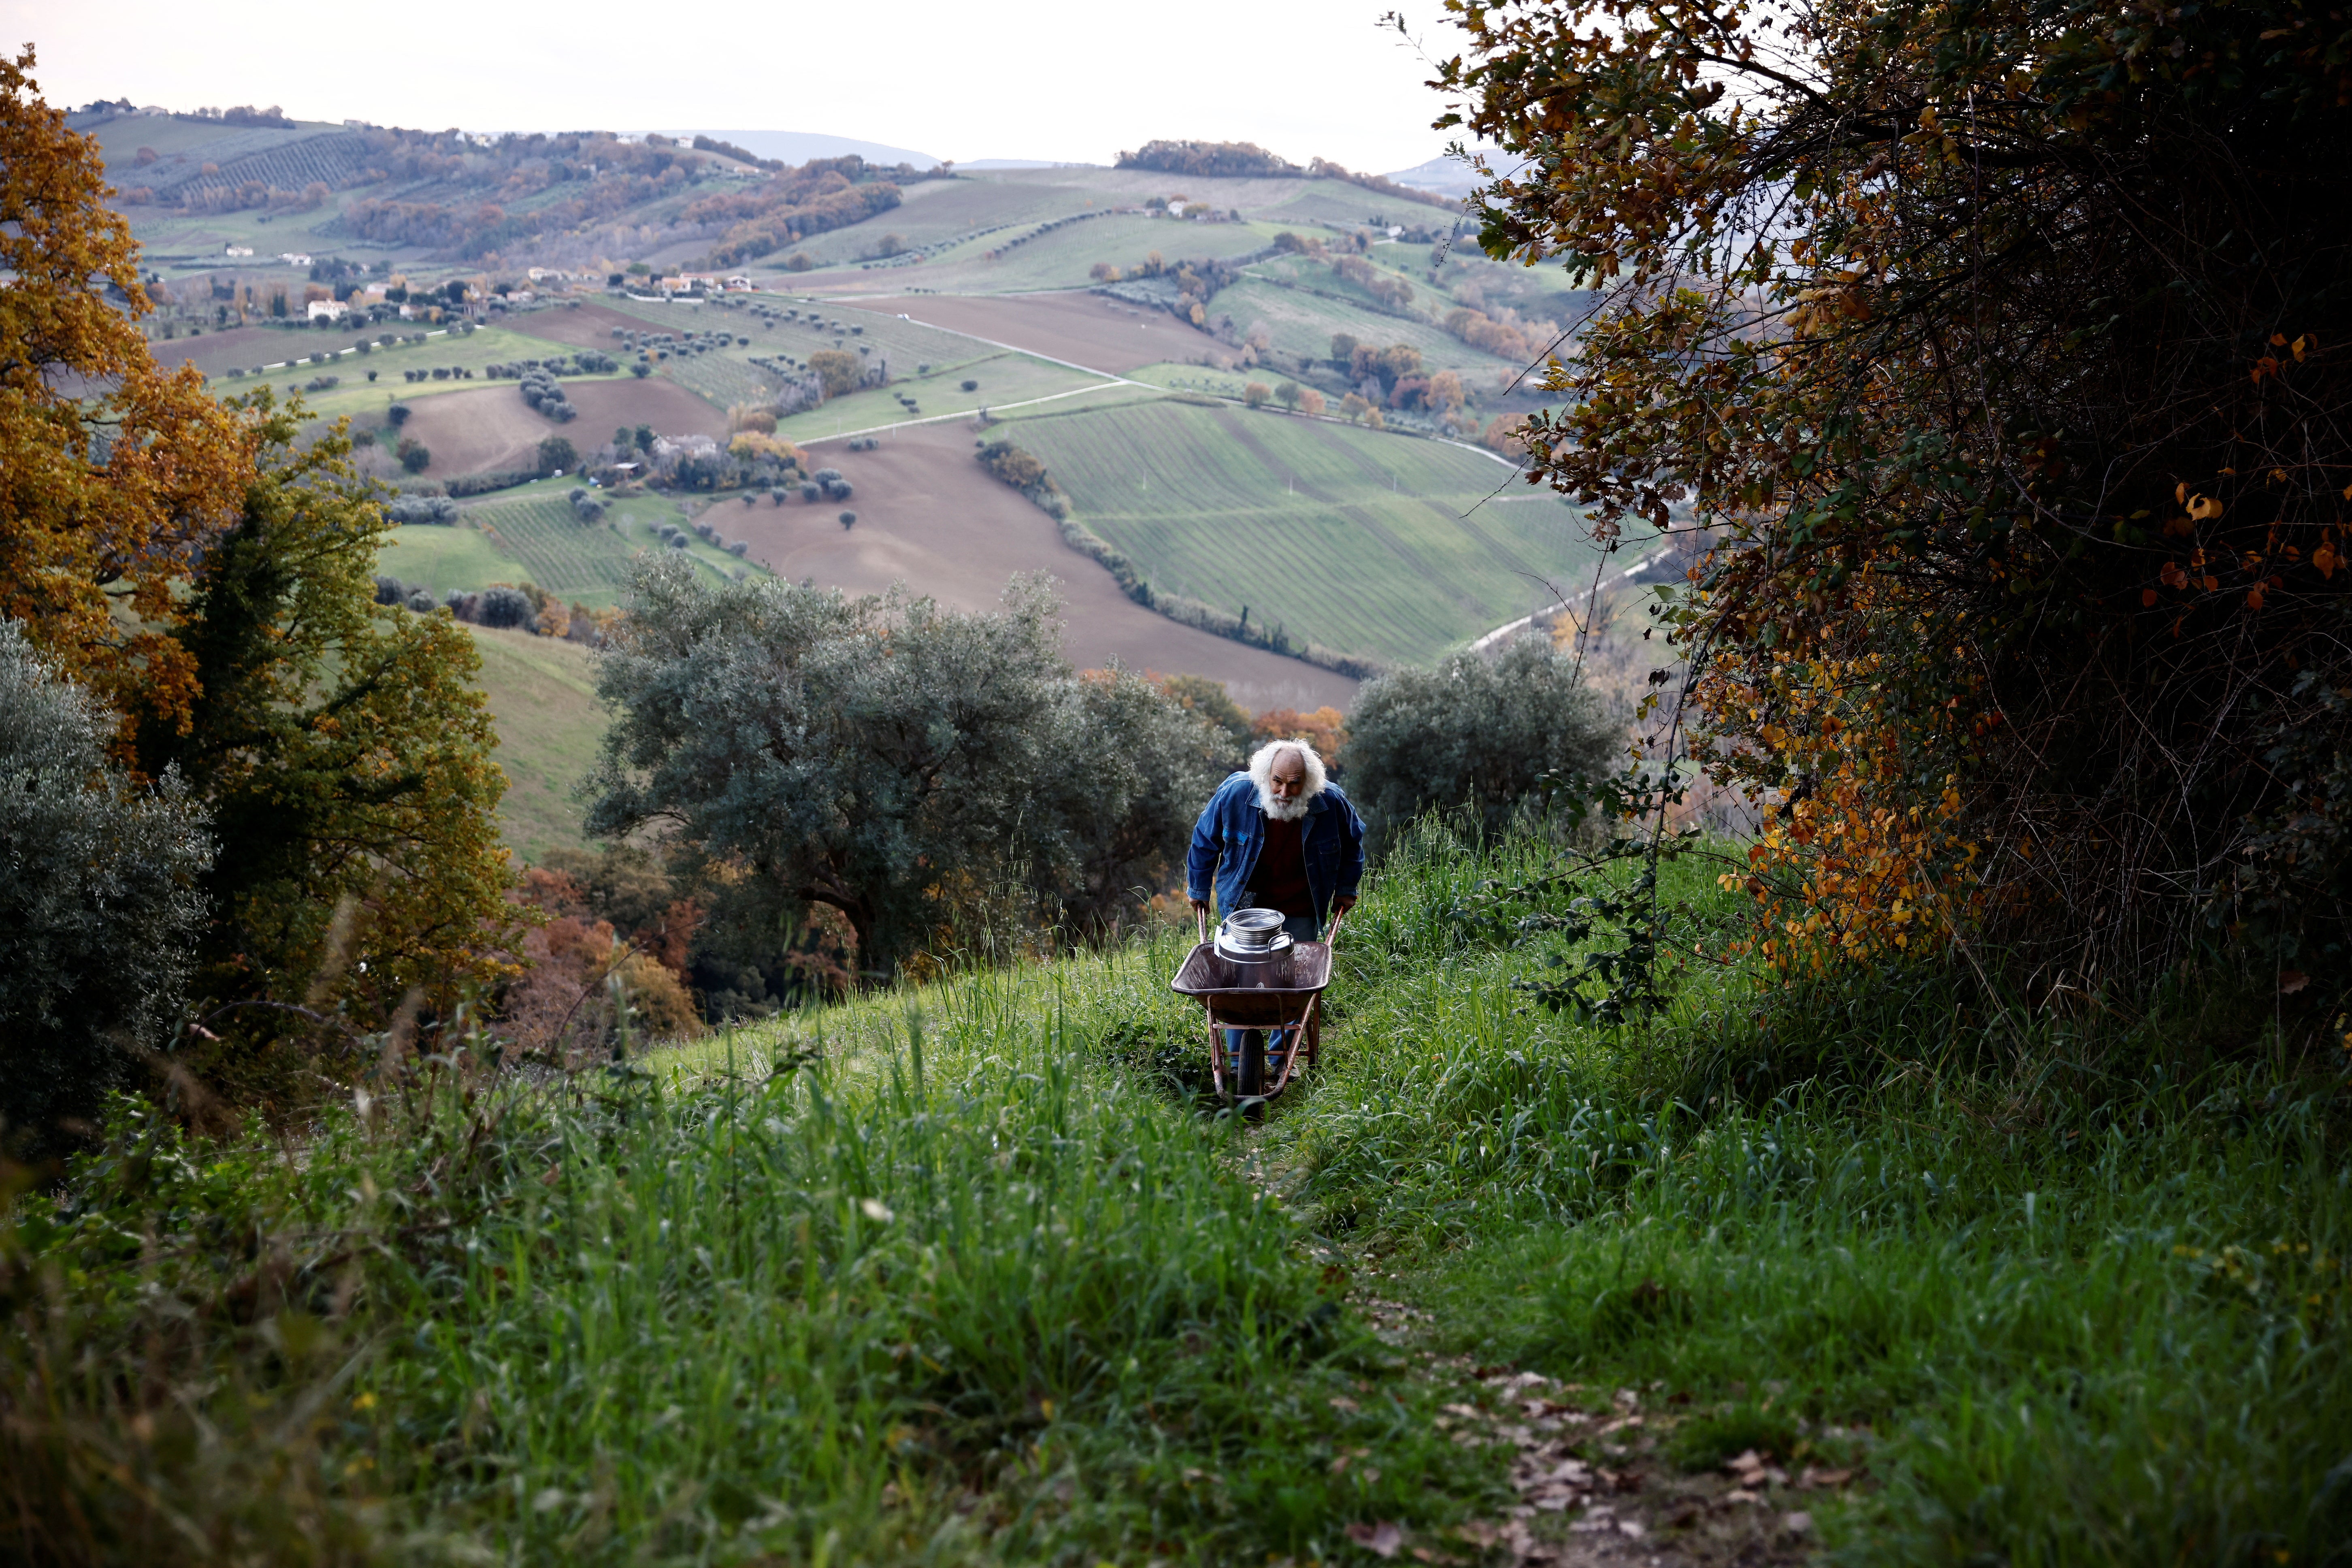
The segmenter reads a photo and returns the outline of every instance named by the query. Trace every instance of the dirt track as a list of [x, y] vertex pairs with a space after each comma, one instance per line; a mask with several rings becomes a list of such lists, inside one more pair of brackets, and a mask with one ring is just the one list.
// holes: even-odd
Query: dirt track
[[531, 467], [539, 440], [550, 435], [566, 435], [584, 455], [610, 438], [616, 426], [647, 424], [665, 436], [698, 432], [723, 440], [727, 433], [726, 415], [675, 384], [658, 377], [644, 380], [565, 382], [566, 396], [580, 410], [577, 419], [562, 426], [532, 411], [523, 401], [517, 384], [502, 381], [478, 389], [418, 397], [403, 433], [426, 445], [434, 458], [426, 478]]
[[967, 422], [954, 421], [905, 431], [872, 452], [848, 453], [831, 444], [814, 449], [812, 459], [839, 468], [856, 489], [849, 504], [859, 520], [848, 531], [838, 525], [839, 504], [720, 502], [708, 516], [722, 534], [751, 541], [751, 553], [782, 575], [859, 593], [882, 593], [897, 581], [945, 605], [971, 611], [992, 607], [1013, 574], [1043, 570], [1059, 579], [1066, 616], [1066, 647], [1080, 668], [1100, 668], [1115, 657], [1131, 668], [1202, 675], [1224, 682], [1234, 700], [1246, 708], [1348, 706], [1358, 682], [1325, 670], [1176, 624], [1126, 599], [1102, 567], [1065, 544], [1054, 521], [1017, 493], [988, 478], [971, 459], [974, 437]]

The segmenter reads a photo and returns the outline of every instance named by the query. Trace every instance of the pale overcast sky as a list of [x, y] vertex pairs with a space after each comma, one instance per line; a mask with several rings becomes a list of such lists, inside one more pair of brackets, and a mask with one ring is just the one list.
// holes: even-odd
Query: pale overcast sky
[[[121, 98], [176, 110], [276, 102], [295, 117], [479, 131], [697, 127], [810, 132], [860, 138], [959, 161], [994, 157], [1103, 163], [1152, 137], [1254, 141], [1299, 163], [1318, 154], [1369, 173], [1410, 166], [1441, 153], [1449, 137], [1427, 128], [1440, 109], [1425, 61], [1378, 19], [1396, 0], [1191, 0], [1177, 6], [952, 0], [698, 6], [612, 3], [339, 8], [286, 0], [217, 5], [159, 0], [0, 0], [1, 37], [37, 47], [37, 81], [52, 105]], [[1455, 52], [1436, 0], [1403, 0], [1404, 16], [1433, 58]]]

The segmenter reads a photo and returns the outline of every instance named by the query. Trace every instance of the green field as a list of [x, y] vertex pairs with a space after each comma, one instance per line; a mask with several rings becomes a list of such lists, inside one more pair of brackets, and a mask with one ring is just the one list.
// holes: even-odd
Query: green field
[[[574, 481], [555, 478], [529, 484], [467, 505], [458, 526], [415, 525], [397, 529], [380, 558], [381, 570], [411, 584], [425, 584], [438, 594], [526, 581], [569, 602], [603, 609], [619, 603], [631, 560], [646, 551], [663, 548], [656, 531], [663, 521], [688, 527], [701, 505], [653, 495], [610, 499], [604, 522], [583, 526], [566, 500]], [[683, 552], [701, 568], [705, 581], [716, 583], [739, 573], [764, 573], [759, 564], [734, 557], [698, 538]], [[713, 520], [724, 533], [729, 512], [721, 509]]]
[[[889, 387], [856, 393], [779, 422], [778, 436], [803, 442], [908, 420], [959, 414], [1097, 386], [1115, 387], [1118, 384], [1025, 355], [985, 350], [985, 356], [924, 375], [895, 380]], [[916, 408], [910, 411], [896, 399], [901, 392], [916, 398]], [[978, 389], [968, 393], [961, 389], [962, 380], [977, 380]]]
[[[1006, 293], [1087, 286], [1089, 270], [1097, 261], [1130, 268], [1156, 250], [1171, 261], [1240, 255], [1266, 247], [1282, 226], [1274, 223], [1199, 224], [1150, 218], [1139, 215], [1114, 215], [1090, 219], [1013, 245], [1038, 226], [1025, 222], [921, 265], [862, 273], [878, 292], [908, 289], [968, 294]], [[878, 231], [891, 215], [885, 215], [858, 226]], [[1002, 247], [1002, 255], [991, 261], [985, 253]], [[1076, 200], [1066, 211], [1085, 211]]]
[[[1421, 352], [1426, 370], [1456, 369], [1475, 395], [1493, 386], [1500, 374], [1520, 368], [1463, 343], [1432, 322], [1380, 314], [1343, 300], [1323, 298], [1302, 288], [1285, 288], [1269, 279], [1252, 275], [1214, 296], [1213, 306], [1220, 314], [1228, 314], [1245, 331], [1262, 323], [1267, 331], [1277, 365], [1289, 366], [1301, 355], [1321, 360], [1329, 355], [1331, 336], [1344, 332], [1370, 346], [1403, 343]], [[1301, 275], [1305, 285], [1319, 289], [1339, 281], [1325, 271], [1318, 279], [1311, 271]], [[1416, 304], [1427, 298], [1417, 293]]]
[[1505, 465], [1456, 446], [1320, 421], [1169, 401], [1008, 421], [1009, 437], [1041, 458], [1074, 501], [1074, 515], [1132, 559], [1159, 591], [1179, 593], [1286, 630], [1292, 638], [1393, 661], [1420, 662], [1556, 599], [1550, 586], [1589, 583], [1595, 560], [1578, 513], [1551, 498], [1528, 498]]
[[572, 792], [592, 765], [606, 725], [606, 713], [594, 698], [593, 652], [584, 645], [520, 631], [469, 627], [483, 660], [478, 679], [495, 718], [500, 744], [494, 757], [509, 776], [509, 787], [499, 807], [500, 830], [507, 846], [526, 860], [537, 860], [551, 848], [583, 847], [583, 809]]
[[456, 590], [469, 591], [516, 577], [519, 563], [489, 537], [467, 526], [413, 525], [397, 528], [379, 554], [379, 571], [414, 585], [425, 585], [438, 596]]
[[[214, 392], [226, 396], [268, 384], [283, 397], [320, 374], [338, 377], [336, 387], [301, 394], [307, 407], [320, 418], [352, 415], [357, 423], [373, 425], [372, 417], [393, 401], [411, 401], [442, 393], [478, 389], [488, 384], [480, 373], [490, 363], [551, 359], [571, 353], [565, 344], [488, 326], [467, 335], [411, 321], [330, 332], [320, 331], [286, 331], [283, 348], [274, 346], [259, 363], [268, 363], [323, 353], [333, 356], [327, 364], [298, 363], [257, 376], [233, 377], [216, 373], [210, 379]], [[475, 378], [409, 383], [403, 379], [404, 370], [464, 367], [475, 371]], [[364, 354], [354, 351], [359, 339], [432, 333], [425, 343], [373, 348]], [[565, 381], [618, 378], [566, 376]]]

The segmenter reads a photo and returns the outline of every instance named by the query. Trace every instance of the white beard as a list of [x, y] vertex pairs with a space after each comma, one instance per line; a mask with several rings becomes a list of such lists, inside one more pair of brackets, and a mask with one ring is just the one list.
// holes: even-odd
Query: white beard
[[1258, 792], [1259, 804], [1263, 812], [1271, 818], [1284, 822], [1293, 822], [1302, 819], [1308, 812], [1312, 799], [1304, 793], [1287, 803], [1278, 801], [1267, 790], [1261, 788]]

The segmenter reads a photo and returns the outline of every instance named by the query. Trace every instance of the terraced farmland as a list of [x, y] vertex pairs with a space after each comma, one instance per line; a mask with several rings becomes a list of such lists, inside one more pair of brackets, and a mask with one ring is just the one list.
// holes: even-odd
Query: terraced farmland
[[1550, 586], [1589, 582], [1595, 558], [1577, 513], [1549, 495], [1529, 496], [1504, 465], [1462, 447], [1320, 421], [1166, 401], [1009, 421], [1008, 435], [1042, 459], [1073, 500], [1075, 516], [1135, 561], [1158, 590], [1186, 595], [1306, 639], [1391, 661], [1426, 662], [1454, 646], [1553, 601]]

